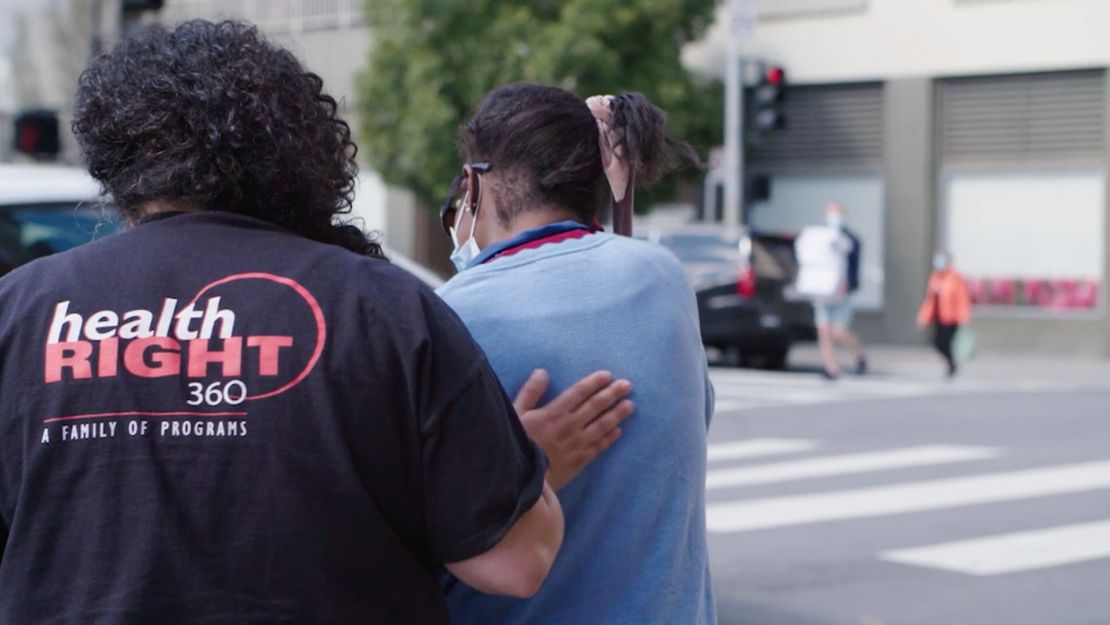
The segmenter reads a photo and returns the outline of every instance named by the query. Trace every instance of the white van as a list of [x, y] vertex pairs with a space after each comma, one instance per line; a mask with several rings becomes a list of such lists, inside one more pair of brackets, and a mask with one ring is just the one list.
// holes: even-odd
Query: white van
[[[82, 168], [50, 165], [24, 165], [0, 164], [0, 276], [21, 265], [40, 257], [63, 251], [92, 240], [119, 232], [123, 227], [112, 205], [99, 198], [99, 185]], [[386, 250], [387, 256], [398, 266], [410, 272], [434, 289], [444, 282], [433, 271], [394, 251]]]
[[16, 267], [37, 258], [69, 249], [98, 237], [113, 234], [119, 230], [119, 224], [112, 209], [98, 199], [98, 184], [83, 170], [71, 167], [36, 165], [0, 165], [0, 276]]

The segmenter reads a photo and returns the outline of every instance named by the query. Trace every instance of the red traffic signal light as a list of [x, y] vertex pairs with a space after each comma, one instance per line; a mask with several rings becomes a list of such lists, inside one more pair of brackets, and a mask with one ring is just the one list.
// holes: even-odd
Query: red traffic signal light
[[785, 70], [780, 66], [763, 66], [758, 84], [754, 88], [752, 98], [752, 110], [749, 121], [756, 137], [761, 136], [776, 130], [780, 130], [786, 128], [786, 112], [784, 106], [786, 87], [786, 81]]
[[756, 137], [762, 136], [773, 131], [782, 129], [786, 127], [786, 112], [784, 106], [786, 87], [786, 81], [785, 70], [780, 66], [764, 66], [760, 75], [760, 80], [753, 90], [751, 99], [752, 110], [749, 116], [749, 121]]
[[55, 112], [46, 110], [34, 110], [21, 113], [14, 120], [14, 146], [17, 151], [38, 158], [58, 156], [60, 150], [60, 132], [58, 116]]
[[766, 83], [777, 87], [782, 86], [785, 82], [785, 72], [783, 68], [778, 66], [772, 66], [766, 70], [765, 77]]

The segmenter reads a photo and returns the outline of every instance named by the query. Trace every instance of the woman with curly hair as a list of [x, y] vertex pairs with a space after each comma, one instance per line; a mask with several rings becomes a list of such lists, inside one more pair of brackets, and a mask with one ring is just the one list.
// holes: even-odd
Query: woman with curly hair
[[356, 170], [350, 132], [318, 77], [245, 23], [192, 21], [173, 28], [142, 28], [96, 59], [80, 79], [73, 127], [93, 175], [134, 227], [126, 232], [29, 264], [0, 281], [0, 623], [406, 623], [447, 623], [447, 612], [436, 574], [443, 567], [484, 591], [523, 597], [536, 591], [561, 544], [563, 515], [545, 479], [546, 459], [527, 437], [517, 415], [589, 421], [628, 392], [595, 375], [543, 408], [531, 411], [534, 392], [511, 404], [486, 359], [455, 315], [420, 282], [389, 264], [359, 230], [336, 221], [349, 208]]
[[239, 23], [194, 21], [169, 32], [148, 29], [125, 41], [115, 53], [100, 57], [80, 78], [73, 129], [93, 177], [102, 182], [126, 217], [134, 223], [160, 209], [184, 206], [235, 213], [260, 219], [318, 241], [337, 245], [367, 256], [381, 256], [380, 248], [353, 226], [336, 225], [335, 215], [349, 213], [357, 175], [356, 150], [348, 124], [339, 117], [336, 100], [324, 92], [320, 76], [305, 71], [292, 53], [264, 42], [252, 27]]

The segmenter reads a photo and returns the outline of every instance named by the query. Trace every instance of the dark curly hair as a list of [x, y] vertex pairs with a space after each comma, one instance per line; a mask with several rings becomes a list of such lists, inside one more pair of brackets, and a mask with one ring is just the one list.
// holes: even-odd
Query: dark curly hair
[[339, 222], [338, 215], [350, 213], [357, 172], [356, 151], [348, 124], [339, 118], [337, 100], [323, 92], [323, 79], [305, 70], [291, 52], [264, 39], [255, 26], [241, 22], [192, 20], [170, 29], [157, 26], [140, 27], [122, 39], [111, 52], [98, 56], [79, 78], [73, 128], [91, 173], [129, 219], [138, 220], [144, 203], [154, 200], [187, 205], [203, 210], [232, 212], [265, 220], [307, 237], [371, 256], [381, 256], [381, 249], [357, 227]]
[[[460, 130], [458, 144], [460, 155], [467, 161], [490, 161], [502, 177], [497, 212], [499, 221], [506, 225], [529, 206], [553, 205], [563, 208], [585, 223], [591, 222], [608, 204], [610, 193], [602, 165], [597, 121], [582, 98], [559, 87], [530, 83], [515, 83], [498, 87], [487, 94]], [[634, 92], [615, 95], [612, 104], [612, 125], [623, 143], [637, 186], [651, 186], [686, 161], [701, 166], [697, 155], [689, 145], [668, 136], [666, 127], [667, 115], [639, 93]]]

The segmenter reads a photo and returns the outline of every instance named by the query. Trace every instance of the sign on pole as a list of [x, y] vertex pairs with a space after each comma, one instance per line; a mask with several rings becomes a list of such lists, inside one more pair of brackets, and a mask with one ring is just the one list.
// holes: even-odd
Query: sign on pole
[[757, 4], [756, 0], [729, 0], [729, 12], [730, 32], [731, 36], [736, 37], [742, 40], [754, 34], [757, 18]]
[[725, 144], [724, 180], [725, 184], [723, 220], [726, 225], [739, 225], [742, 220], [743, 143], [743, 97], [741, 43], [754, 33], [757, 16], [755, 0], [729, 0], [729, 30], [726, 61]]

